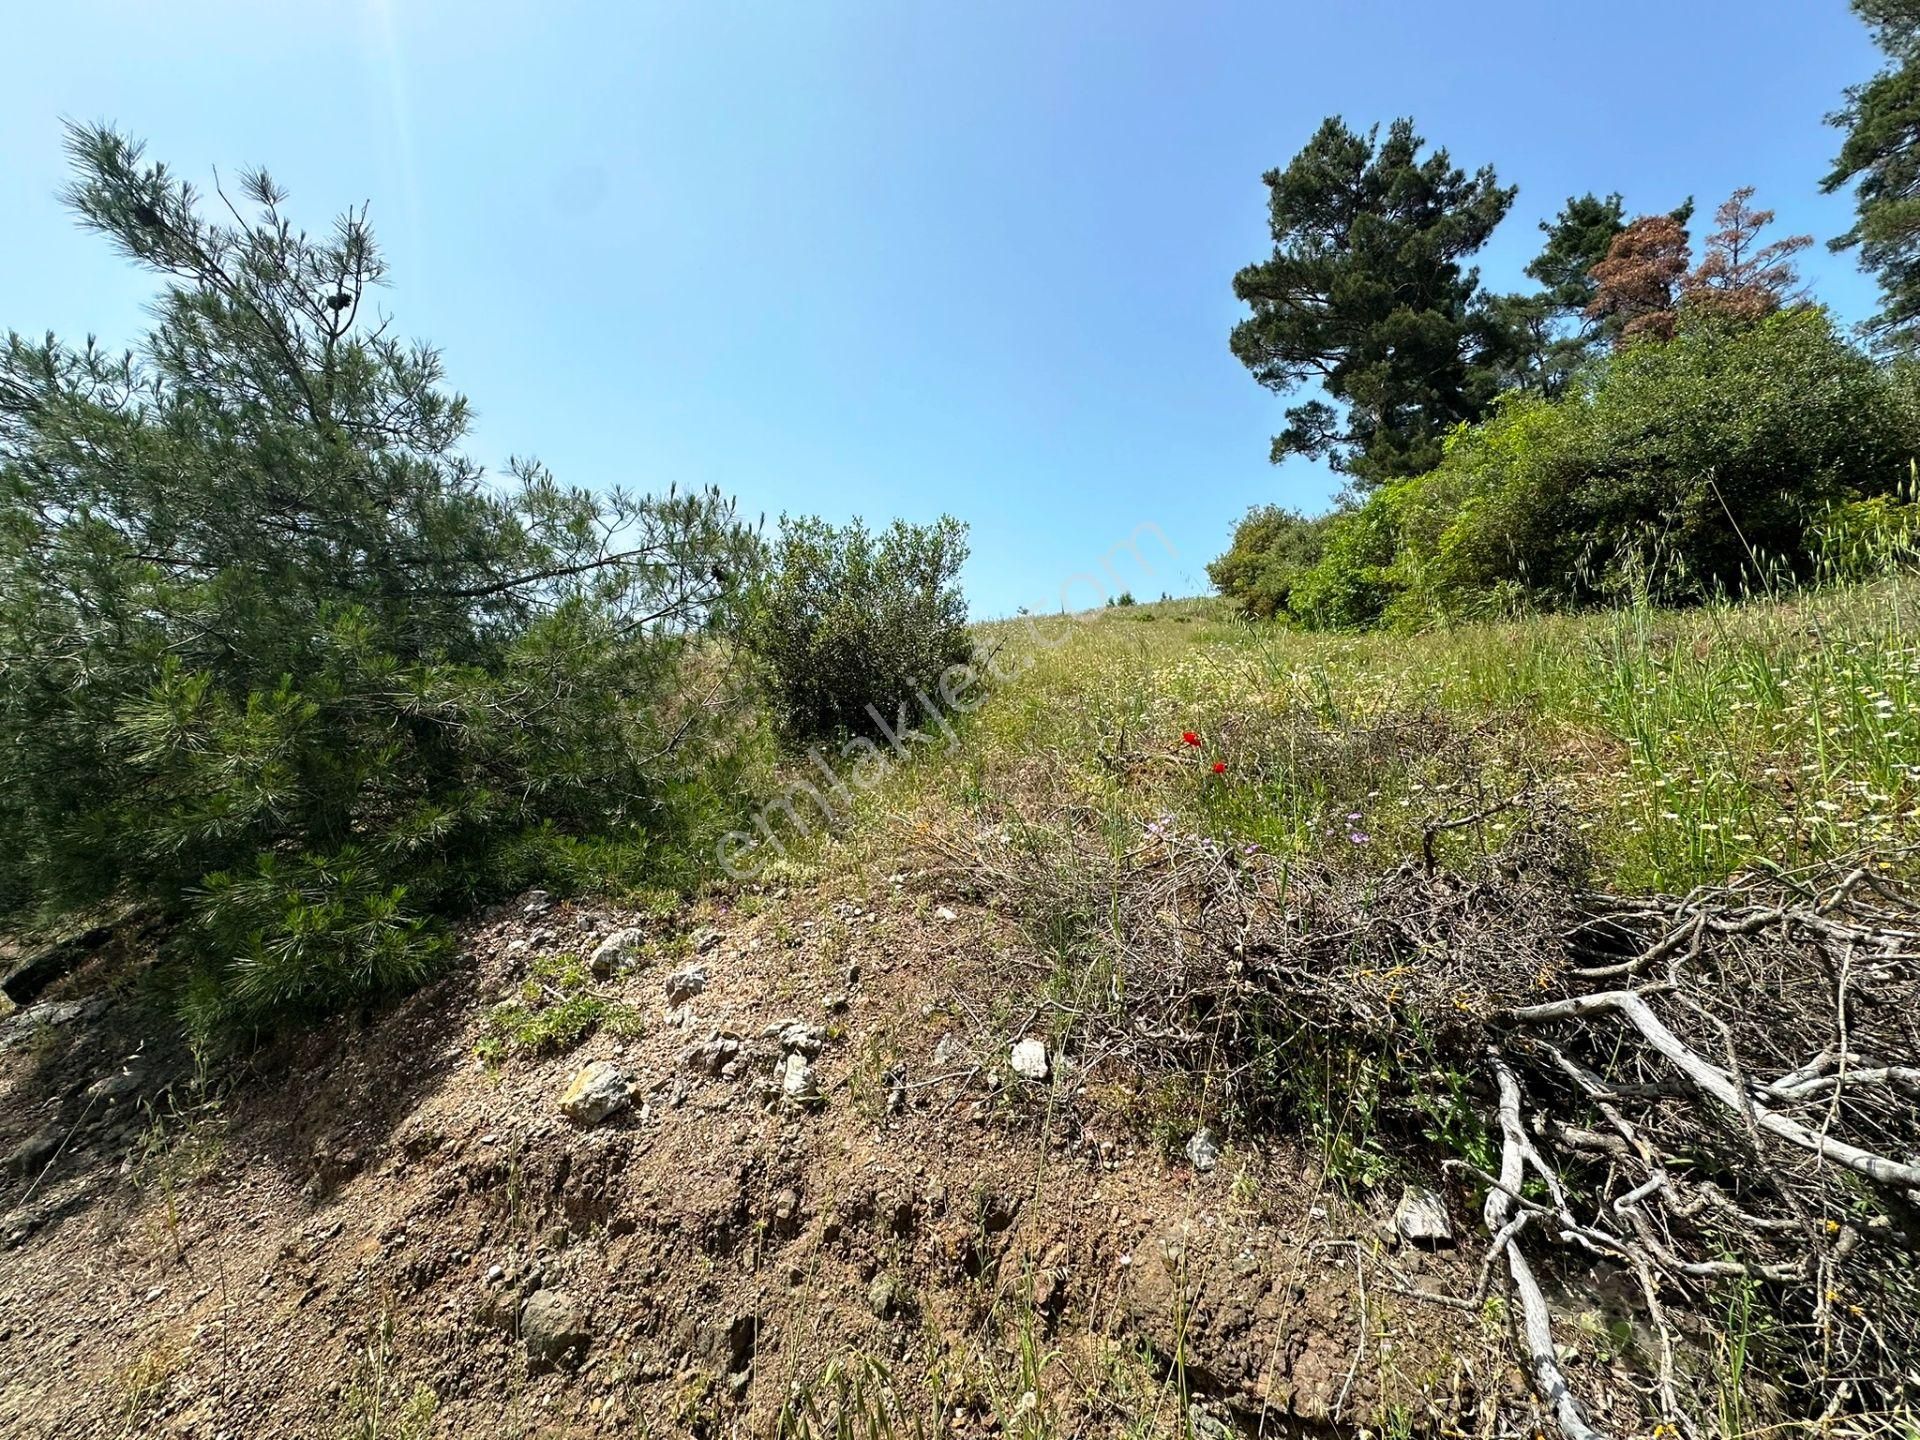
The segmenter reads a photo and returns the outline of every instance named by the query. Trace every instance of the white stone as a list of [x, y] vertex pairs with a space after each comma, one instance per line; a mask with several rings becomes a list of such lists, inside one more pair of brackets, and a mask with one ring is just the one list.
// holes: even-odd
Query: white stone
[[1047, 1049], [1044, 1041], [1029, 1036], [1015, 1044], [1010, 1052], [1010, 1064], [1015, 1073], [1032, 1081], [1043, 1082], [1048, 1078], [1050, 1071]]

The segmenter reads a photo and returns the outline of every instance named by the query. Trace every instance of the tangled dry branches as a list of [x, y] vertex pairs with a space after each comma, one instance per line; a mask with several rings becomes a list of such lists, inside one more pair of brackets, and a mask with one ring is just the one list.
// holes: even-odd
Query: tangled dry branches
[[[1090, 847], [1043, 868], [982, 846], [954, 856], [973, 878], [1055, 924], [1063, 913], [1094, 914], [1118, 975], [1100, 1046], [1145, 1071], [1206, 1068], [1250, 1125], [1288, 1100], [1285, 1070], [1324, 1056], [1375, 1056], [1383, 1126], [1406, 1152], [1434, 1148], [1436, 1128], [1409, 1122], [1448, 1101], [1442, 1076], [1461, 1077], [1474, 1124], [1442, 1129], [1452, 1146], [1437, 1157], [1462, 1191], [1477, 1193], [1489, 1238], [1488, 1273], [1503, 1259], [1517, 1304], [1518, 1342], [1541, 1401], [1570, 1440], [1598, 1437], [1595, 1395], [1578, 1393], [1557, 1362], [1554, 1329], [1570, 1298], [1605, 1285], [1637, 1296], [1640, 1374], [1626, 1417], [1693, 1435], [1709, 1430], [1730, 1343], [1740, 1345], [1750, 1407], [1790, 1422], [1910, 1414], [1920, 1389], [1920, 1270], [1920, 910], [1866, 866], [1824, 884], [1772, 876], [1675, 897], [1589, 894], [1577, 842], [1554, 808], [1516, 796], [1509, 837], [1493, 854], [1435, 853], [1463, 824], [1444, 816], [1429, 826], [1425, 856], [1380, 876], [1235, 851], [1198, 836], [1161, 836], [1119, 860]], [[1765, 1316], [1729, 1341], [1726, 1316]]]

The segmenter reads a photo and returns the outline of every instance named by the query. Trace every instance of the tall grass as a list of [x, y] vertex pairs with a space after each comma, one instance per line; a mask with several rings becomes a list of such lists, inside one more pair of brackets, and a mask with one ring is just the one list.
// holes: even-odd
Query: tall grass
[[[1235, 621], [1222, 603], [1191, 601], [1120, 608], [1076, 618], [1064, 643], [1045, 644], [1019, 624], [989, 630], [1023, 672], [1000, 687], [968, 728], [965, 745], [907, 782], [986, 814], [1058, 815], [1065, 809], [1099, 821], [1121, 850], [1170, 823], [1212, 834], [1224, 843], [1380, 858], [1417, 848], [1423, 823], [1528, 785], [1562, 799], [1592, 844], [1599, 879], [1624, 887], [1681, 890], [1759, 865], [1789, 867], [1868, 850], [1899, 869], [1913, 837], [1920, 767], [1920, 580], [1901, 577], [1762, 600], [1664, 612], [1643, 605], [1603, 614], [1540, 617], [1425, 634], [1315, 635]], [[1497, 841], [1498, 816], [1465, 838]]]

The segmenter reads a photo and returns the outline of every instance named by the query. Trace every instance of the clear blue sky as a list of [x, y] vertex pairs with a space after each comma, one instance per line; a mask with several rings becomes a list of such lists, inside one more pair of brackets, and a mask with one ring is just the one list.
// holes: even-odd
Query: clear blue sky
[[[583, 485], [719, 484], [752, 511], [928, 518], [946, 509], [974, 527], [968, 586], [978, 614], [1056, 607], [1060, 585], [1144, 521], [1160, 525], [1179, 553], [1150, 591], [1198, 592], [1237, 515], [1261, 500], [1320, 507], [1338, 486], [1322, 467], [1265, 458], [1284, 403], [1257, 387], [1227, 352], [1233, 271], [1268, 252], [1261, 172], [1285, 162], [1329, 112], [1360, 125], [1406, 113], [1468, 168], [1490, 161], [1522, 193], [1482, 264], [1489, 281], [1512, 288], [1539, 241], [1534, 226], [1571, 192], [1621, 190], [1634, 210], [1667, 209], [1691, 193], [1706, 209], [1744, 182], [1792, 228], [1827, 238], [1847, 227], [1847, 200], [1816, 193], [1838, 137], [1821, 119], [1877, 57], [1842, 0], [1617, 0], [1601, 9], [1517, 0], [1205, 4], [1016, 0], [610, 4], [408, 0], [294, 6], [259, 0], [15, 5], [0, 69], [0, 327], [133, 339], [150, 287], [59, 210], [59, 117], [116, 121], [195, 179], [263, 162], [294, 192], [294, 211], [317, 228], [344, 204], [368, 199], [395, 273], [385, 302], [406, 332], [435, 341], [479, 415], [473, 450], [492, 464], [528, 452]], [[1870, 283], [1822, 247], [1805, 265], [1820, 295], [1850, 322], [1872, 309]]]

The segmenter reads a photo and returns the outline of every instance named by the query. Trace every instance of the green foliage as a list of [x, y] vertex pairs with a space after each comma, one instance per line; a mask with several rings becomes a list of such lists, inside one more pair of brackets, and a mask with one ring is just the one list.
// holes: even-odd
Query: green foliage
[[1208, 575], [1218, 592], [1236, 601], [1242, 613], [1250, 618], [1268, 619], [1286, 611], [1295, 580], [1321, 559], [1330, 517], [1309, 518], [1296, 511], [1273, 505], [1253, 507], [1236, 527], [1229, 550], [1207, 566]]
[[[203, 218], [194, 191], [108, 129], [74, 129], [71, 202], [85, 225], [165, 281], [145, 343], [122, 356], [9, 334], [0, 357], [0, 825], [12, 841], [0, 857], [0, 905], [14, 911], [94, 904], [112, 893], [186, 920], [201, 965], [188, 1005], [202, 1026], [319, 1010], [414, 982], [443, 950], [436, 917], [530, 875], [577, 836], [663, 837], [679, 820], [685, 780], [729, 763], [693, 725], [692, 673], [714, 667], [704, 636], [727, 621], [754, 539], [718, 495], [604, 496], [563, 487], [530, 460], [492, 478], [460, 451], [468, 407], [443, 386], [439, 356], [364, 317], [383, 268], [363, 213], [345, 215], [325, 239], [294, 229], [268, 176], [247, 174], [230, 224]], [[700, 689], [725, 693], [718, 671]]]
[[1559, 400], [1510, 394], [1483, 424], [1458, 428], [1433, 471], [1382, 487], [1331, 524], [1321, 560], [1293, 581], [1286, 613], [1313, 628], [1354, 628], [1380, 619], [1403, 625], [1481, 618], [1623, 598], [1680, 603], [1821, 574], [1827, 526], [1845, 526], [1855, 568], [1878, 515], [1890, 527], [1898, 517], [1849, 507], [1896, 491], [1920, 442], [1906, 374], [1877, 367], [1838, 336], [1824, 311], [1801, 307], [1747, 326], [1704, 315], [1687, 319], [1671, 343], [1634, 345], [1612, 357], [1580, 387]]
[[753, 593], [745, 633], [747, 645], [764, 671], [783, 734], [797, 742], [874, 729], [876, 713], [891, 726], [900, 704], [920, 708], [914, 692], [934, 697], [948, 668], [968, 661], [974, 652], [958, 576], [967, 555], [966, 526], [949, 516], [923, 527], [897, 521], [875, 536], [858, 520], [838, 528], [816, 517], [785, 517]]
[[1321, 559], [1297, 577], [1289, 601], [1291, 613], [1311, 629], [1362, 629], [1379, 619], [1393, 595], [1390, 568], [1394, 556], [1395, 534], [1392, 497], [1386, 488], [1358, 507], [1336, 514], [1327, 524]]
[[1845, 141], [1821, 187], [1827, 194], [1854, 184], [1857, 216], [1853, 227], [1831, 243], [1836, 250], [1858, 248], [1862, 264], [1881, 284], [1881, 309], [1869, 327], [1888, 348], [1911, 353], [1920, 337], [1920, 139], [1920, 4], [1913, 0], [1852, 0], [1855, 13], [1870, 26], [1890, 63], [1871, 79], [1847, 90], [1845, 104], [1829, 121], [1845, 131]]
[[638, 1036], [644, 1026], [640, 1016], [630, 1007], [611, 1001], [597, 991], [585, 963], [577, 955], [563, 953], [535, 957], [513, 997], [492, 1009], [487, 1016], [487, 1032], [479, 1047], [481, 1058], [495, 1064], [512, 1052], [538, 1056], [569, 1050], [603, 1026], [622, 1036]]
[[1569, 199], [1552, 221], [1540, 221], [1539, 228], [1547, 237], [1540, 254], [1526, 266], [1525, 273], [1543, 287], [1535, 294], [1492, 297], [1487, 303], [1488, 311], [1505, 335], [1510, 358], [1506, 384], [1552, 397], [1562, 394], [1579, 368], [1596, 354], [1613, 335], [1608, 321], [1591, 319], [1586, 315], [1598, 289], [1590, 271], [1606, 257], [1613, 240], [1624, 228], [1623, 198], [1616, 193], [1603, 199], [1590, 193]]
[[1485, 167], [1470, 177], [1453, 166], [1445, 149], [1421, 156], [1424, 143], [1409, 118], [1394, 121], [1383, 140], [1376, 129], [1361, 135], [1332, 116], [1285, 169], [1268, 172], [1272, 258], [1243, 268], [1234, 279], [1235, 295], [1253, 311], [1232, 329], [1231, 349], [1262, 385], [1284, 394], [1315, 378], [1345, 413], [1318, 399], [1289, 409], [1287, 429], [1272, 444], [1274, 461], [1296, 454], [1327, 458], [1363, 486], [1428, 469], [1439, 460], [1442, 438], [1456, 423], [1478, 418], [1498, 389], [1508, 359], [1506, 334], [1476, 304], [1478, 273], [1462, 262], [1482, 248], [1515, 196]]

